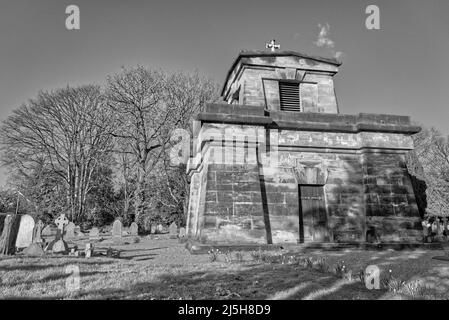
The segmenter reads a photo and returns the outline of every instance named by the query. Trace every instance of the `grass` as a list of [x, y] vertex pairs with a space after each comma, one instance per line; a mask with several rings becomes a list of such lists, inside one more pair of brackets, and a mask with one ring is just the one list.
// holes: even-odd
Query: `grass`
[[[449, 263], [430, 259], [432, 254], [424, 252], [366, 252], [362, 251], [326, 252], [262, 252], [214, 253], [213, 259], [206, 255], [191, 255], [175, 240], [143, 240], [138, 243], [133, 243], [113, 248], [122, 252], [119, 258], [95, 257], [91, 258], [62, 256], [30, 257], [17, 256], [0, 258], [0, 298], [5, 299], [27, 298], [38, 299], [254, 299], [381, 299], [404, 298], [449, 298], [443, 294], [436, 295], [431, 283], [439, 283], [448, 293], [449, 283]], [[368, 290], [356, 273], [369, 263], [379, 265], [382, 269], [389, 268], [394, 269], [393, 273], [406, 282], [400, 284], [400, 279], [395, 290]], [[72, 290], [75, 283], [72, 270], [79, 270], [79, 290]], [[343, 276], [342, 263], [343, 259], [345, 268], [352, 270], [353, 276], [351, 280]], [[415, 277], [419, 277], [422, 284], [415, 283]], [[403, 270], [402, 276], [397, 270]]]

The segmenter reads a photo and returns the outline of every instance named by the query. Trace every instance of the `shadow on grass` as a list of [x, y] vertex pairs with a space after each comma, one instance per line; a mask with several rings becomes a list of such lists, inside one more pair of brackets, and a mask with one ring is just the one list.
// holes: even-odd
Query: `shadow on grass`
[[[33, 262], [29, 262], [23, 265], [17, 263], [17, 259], [13, 260], [14, 264], [5, 266], [0, 264], [0, 271], [35, 271], [48, 269], [55, 268], [59, 268], [74, 264], [79, 265], [104, 265], [113, 264], [115, 261], [102, 261], [94, 260], [90, 261], [82, 258], [69, 258], [65, 257], [59, 257], [64, 260], [68, 259], [68, 261], [56, 264], [48, 264], [45, 260], [41, 260], [35, 257], [23, 257], [23, 260], [34, 259], [37, 261]], [[53, 256], [52, 259], [56, 259]]]
[[380, 299], [385, 292], [384, 290], [368, 290], [360, 283], [349, 284], [329, 273], [321, 273], [315, 270], [296, 268], [291, 265], [266, 264], [253, 266], [242, 264], [241, 270], [235, 271], [228, 270], [198, 271], [179, 274], [164, 273], [154, 281], [142, 281], [121, 289], [109, 288], [97, 290], [82, 290], [77, 297], [85, 299], [201, 299], [326, 299]]
[[[51, 274], [40, 279], [29, 280], [25, 281], [20, 281], [9, 283], [8, 282], [8, 286], [13, 286], [26, 285], [37, 284], [39, 283], [44, 284], [49, 282], [56, 281], [63, 279], [67, 279], [69, 275], [64, 272], [64, 270], [61, 271], [63, 272]], [[109, 272], [105, 271], [86, 271], [84, 272], [80, 272], [80, 276], [81, 278], [91, 276], [103, 274], [107, 274]]]

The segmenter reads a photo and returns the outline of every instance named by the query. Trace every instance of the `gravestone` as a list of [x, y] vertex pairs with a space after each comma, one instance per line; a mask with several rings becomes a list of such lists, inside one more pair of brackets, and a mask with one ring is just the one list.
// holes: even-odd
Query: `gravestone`
[[172, 222], [169, 227], [169, 230], [170, 238], [177, 238], [178, 234], [178, 228], [176, 223], [174, 222]]
[[41, 243], [43, 242], [42, 235], [42, 228], [44, 227], [44, 223], [40, 220], [39, 219], [35, 226], [34, 231], [33, 239], [33, 243]]
[[150, 232], [151, 234], [155, 234], [157, 231], [157, 225], [155, 224], [151, 224], [150, 227]]
[[68, 253], [69, 249], [67, 244], [64, 240], [60, 239], [55, 242], [52, 247], [52, 252], [55, 253], [61, 253], [63, 254]]
[[90, 230], [89, 235], [89, 239], [92, 240], [99, 240], [100, 238], [99, 233], [99, 229], [95, 227], [94, 227]]
[[51, 226], [49, 225], [45, 226], [42, 230], [41, 235], [46, 237], [53, 236], [54, 234], [54, 232]]
[[122, 237], [122, 222], [120, 220], [116, 220], [115, 222], [114, 220], [112, 231], [112, 236], [115, 237]]
[[184, 228], [180, 228], [179, 233], [179, 238], [182, 238], [186, 237], [186, 229]]
[[11, 244], [13, 237], [11, 237], [12, 232], [13, 234], [14, 217], [11, 215], [7, 215], [4, 220], [3, 229], [0, 240], [0, 254], [4, 254], [6, 255], [14, 252], [14, 248], [13, 244]]
[[[60, 231], [60, 234], [63, 238], [65, 227], [69, 224], [69, 220], [65, 217], [65, 214], [61, 214], [55, 221], [56, 226], [57, 226]], [[58, 238], [58, 233], [57, 236]]]
[[132, 222], [130, 228], [130, 232], [131, 236], [137, 236], [138, 234], [138, 226], [136, 222]]
[[29, 246], [32, 242], [33, 238], [33, 233], [35, 225], [34, 218], [29, 215], [26, 214], [21, 216], [20, 222], [19, 229], [16, 240], [16, 247], [19, 248], [25, 248]]
[[72, 248], [69, 253], [69, 256], [73, 256], [78, 257], [79, 255], [79, 250], [78, 252], [77, 248]]
[[65, 236], [68, 238], [74, 238], [75, 236], [75, 227], [76, 227], [74, 223], [73, 222], [69, 222], [66, 227], [65, 230]]
[[85, 252], [85, 256], [86, 258], [90, 258], [93, 254], [93, 247], [91, 243], [86, 243]]
[[29, 256], [41, 256], [45, 254], [40, 243], [37, 243], [35, 242], [29, 245], [25, 250], [24, 248], [23, 254]]
[[158, 231], [156, 232], [160, 234], [163, 233], [163, 229], [164, 231], [162, 224], [158, 224], [157, 227], [156, 231]]

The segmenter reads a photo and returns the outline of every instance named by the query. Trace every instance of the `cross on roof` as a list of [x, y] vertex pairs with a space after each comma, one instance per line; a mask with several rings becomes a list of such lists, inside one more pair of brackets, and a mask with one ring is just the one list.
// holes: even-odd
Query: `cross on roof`
[[266, 44], [266, 48], [272, 49], [270, 50], [273, 52], [275, 52], [276, 49], [280, 49], [280, 45], [279, 44], [275, 44], [275, 39], [272, 39], [271, 42]]
[[63, 232], [64, 227], [69, 223], [69, 221], [65, 216], [65, 214], [61, 214], [55, 221], [55, 223], [58, 227], [58, 229], [59, 229]]

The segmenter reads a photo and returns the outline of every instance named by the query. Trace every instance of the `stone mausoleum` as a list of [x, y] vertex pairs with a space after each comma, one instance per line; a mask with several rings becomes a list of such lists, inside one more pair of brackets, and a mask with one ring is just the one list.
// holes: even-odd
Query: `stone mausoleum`
[[360, 113], [355, 115], [341, 114], [334, 88], [334, 78], [340, 65], [337, 60], [309, 56], [296, 52], [242, 51], [235, 60], [226, 76], [222, 90], [223, 103], [206, 105], [193, 124], [193, 156], [189, 161], [187, 170], [191, 177], [191, 184], [187, 231], [188, 238], [207, 244], [269, 244], [335, 242], [351, 243], [368, 241], [374, 233], [381, 242], [415, 242], [421, 240], [421, 222], [410, 177], [405, 164], [405, 156], [413, 147], [412, 135], [420, 131], [419, 127], [412, 125], [408, 116]]

